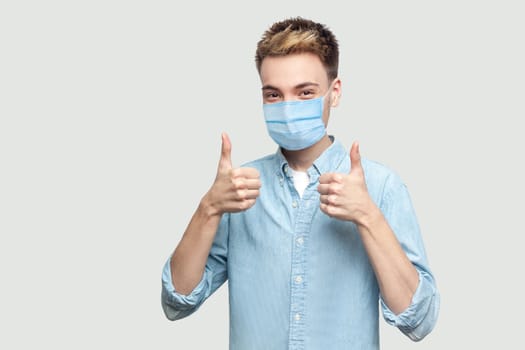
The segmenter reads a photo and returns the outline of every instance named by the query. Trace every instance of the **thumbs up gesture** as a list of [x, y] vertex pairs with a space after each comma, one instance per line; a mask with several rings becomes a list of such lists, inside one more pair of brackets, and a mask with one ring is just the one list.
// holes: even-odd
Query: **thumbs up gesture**
[[231, 143], [227, 133], [222, 133], [222, 145], [220, 158], [216, 177], [212, 186], [206, 195], [208, 202], [215, 213], [220, 215], [227, 212], [238, 212], [246, 210], [253, 206], [259, 194], [259, 190], [261, 186], [258, 169], [252, 168], [233, 168], [231, 157]]
[[354, 221], [357, 225], [367, 212], [372, 202], [367, 190], [360, 155], [358, 142], [354, 142], [351, 148], [350, 153], [351, 168], [349, 174], [331, 173], [322, 174], [319, 180], [318, 191], [320, 194], [320, 209], [328, 216], [348, 221]]

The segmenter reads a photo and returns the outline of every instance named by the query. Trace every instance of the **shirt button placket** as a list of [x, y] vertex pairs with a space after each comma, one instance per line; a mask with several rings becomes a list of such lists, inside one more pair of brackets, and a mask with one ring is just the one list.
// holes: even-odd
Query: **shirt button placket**
[[312, 218], [316, 207], [310, 203], [308, 191], [307, 188], [300, 203], [298, 198], [293, 198], [291, 204], [294, 211], [295, 222], [292, 252], [291, 299], [290, 328], [289, 349], [294, 350], [300, 350], [305, 348], [305, 329], [307, 316], [306, 303], [305, 305], [307, 283], [306, 274], [307, 239], [310, 230]]

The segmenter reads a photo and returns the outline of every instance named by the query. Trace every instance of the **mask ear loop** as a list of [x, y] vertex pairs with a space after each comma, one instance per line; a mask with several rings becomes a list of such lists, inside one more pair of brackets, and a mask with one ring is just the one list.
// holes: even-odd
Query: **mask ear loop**
[[[327, 96], [327, 95], [331, 94], [334, 82], [335, 82], [335, 78], [330, 84], [327, 91], [323, 96], [323, 101]], [[333, 107], [333, 105], [337, 99], [337, 96], [335, 96], [334, 99], [330, 98], [330, 107]]]

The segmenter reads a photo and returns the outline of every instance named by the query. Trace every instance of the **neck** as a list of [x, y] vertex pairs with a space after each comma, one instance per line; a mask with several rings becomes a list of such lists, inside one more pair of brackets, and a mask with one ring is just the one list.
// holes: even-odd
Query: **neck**
[[313, 163], [332, 143], [332, 141], [326, 133], [325, 136], [319, 141], [313, 145], [305, 149], [301, 150], [293, 151], [282, 149], [282, 153], [288, 162], [290, 167], [295, 170], [300, 171], [306, 171]]

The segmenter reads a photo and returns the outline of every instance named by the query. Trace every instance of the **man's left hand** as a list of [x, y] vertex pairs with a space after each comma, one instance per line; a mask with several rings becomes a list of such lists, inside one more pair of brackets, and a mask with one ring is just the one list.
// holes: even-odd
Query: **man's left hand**
[[318, 191], [320, 194], [320, 209], [326, 214], [331, 217], [360, 224], [373, 204], [367, 190], [359, 149], [359, 144], [355, 141], [351, 147], [350, 154], [351, 167], [349, 174], [331, 173], [322, 174], [319, 180]]

